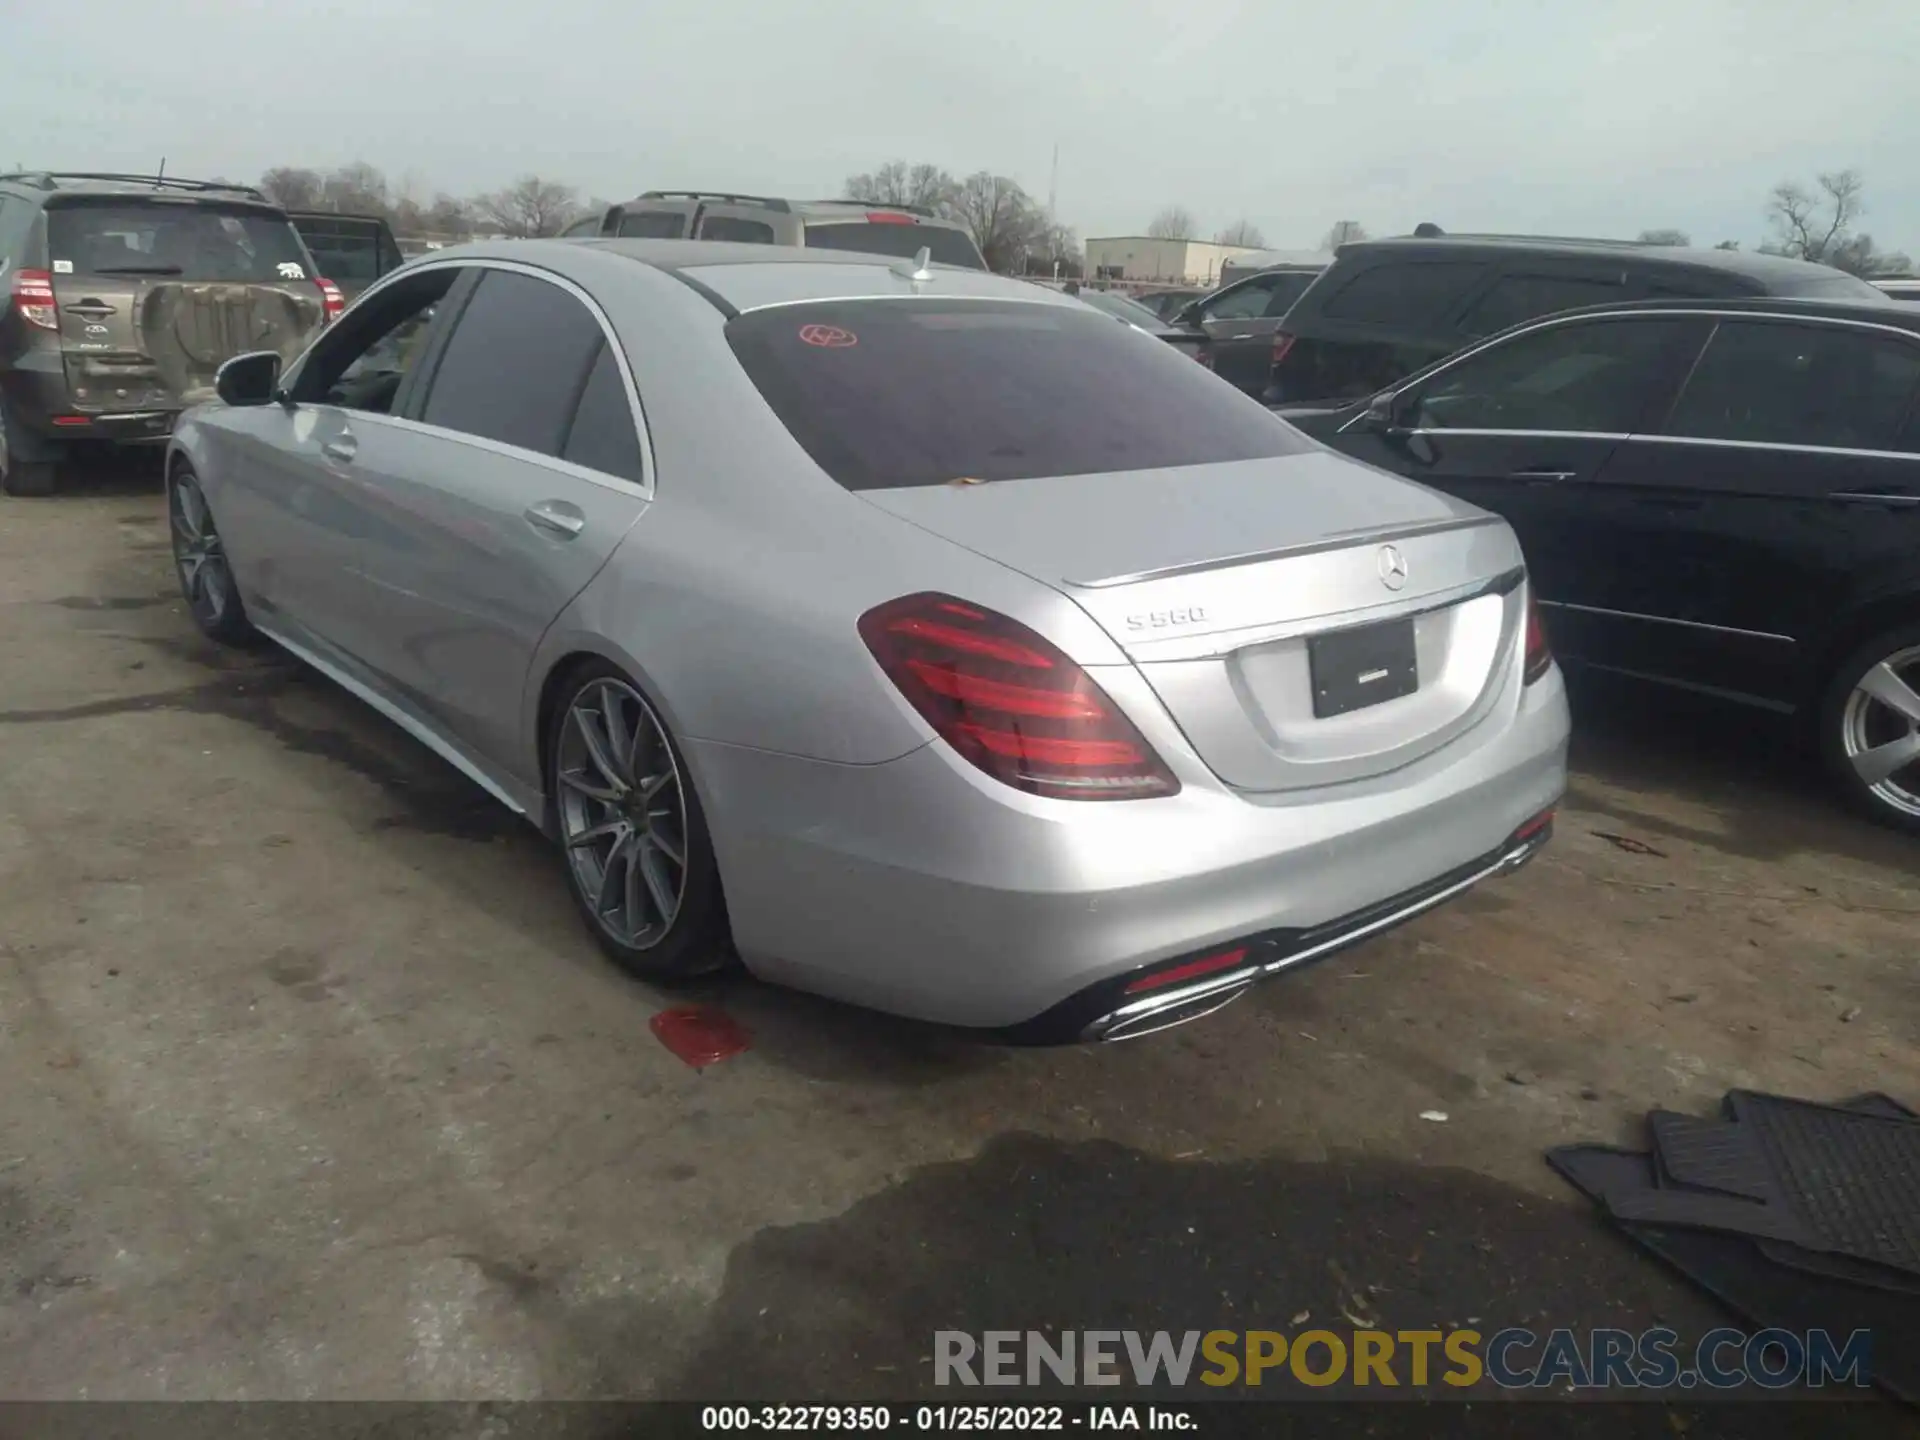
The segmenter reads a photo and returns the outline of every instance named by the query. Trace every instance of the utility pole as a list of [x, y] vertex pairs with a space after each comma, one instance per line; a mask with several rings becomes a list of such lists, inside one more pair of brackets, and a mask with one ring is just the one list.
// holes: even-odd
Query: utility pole
[[1060, 231], [1057, 215], [1057, 183], [1059, 148], [1057, 140], [1053, 147], [1048, 200], [1049, 246], [1051, 253], [1053, 278], [1058, 279], [1061, 267], [1060, 240]]

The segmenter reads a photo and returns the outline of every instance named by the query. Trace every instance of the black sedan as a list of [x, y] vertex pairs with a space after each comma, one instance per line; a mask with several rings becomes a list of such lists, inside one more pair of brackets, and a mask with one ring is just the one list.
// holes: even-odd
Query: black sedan
[[1170, 325], [1149, 308], [1118, 292], [1082, 289], [1076, 293], [1079, 300], [1113, 316], [1118, 320], [1174, 346], [1190, 357], [1204, 362], [1207, 338], [1203, 333]]
[[1570, 312], [1523, 324], [1449, 357], [1374, 397], [1337, 409], [1278, 408], [1283, 417], [1335, 449], [1481, 505], [1505, 517], [1521, 537], [1558, 657], [1802, 717], [1839, 785], [1862, 811], [1920, 835], [1920, 311], [1905, 306], [1758, 299], [1624, 303]]

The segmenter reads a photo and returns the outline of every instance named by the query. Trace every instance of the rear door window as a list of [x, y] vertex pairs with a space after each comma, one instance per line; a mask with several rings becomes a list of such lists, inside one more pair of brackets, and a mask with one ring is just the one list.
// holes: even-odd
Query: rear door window
[[920, 299], [788, 305], [750, 311], [727, 323], [727, 337], [742, 366], [789, 431], [826, 473], [848, 489], [861, 490], [1201, 465], [1299, 453], [1313, 443], [1170, 346], [1088, 307], [1031, 302]]
[[1685, 319], [1674, 317], [1577, 321], [1528, 332], [1494, 344], [1420, 382], [1413, 423], [1418, 428], [1602, 434], [1626, 434], [1638, 426], [1667, 368], [1664, 363], [1691, 328]]
[[1450, 313], [1487, 268], [1483, 262], [1447, 261], [1388, 261], [1368, 266], [1335, 287], [1320, 309], [1328, 319], [1416, 328], [1436, 321]]
[[1283, 318], [1317, 277], [1313, 272], [1283, 272], [1277, 275], [1263, 315], [1270, 318]]
[[1840, 326], [1740, 320], [1721, 321], [1671, 412], [1664, 433], [1682, 437], [1881, 451], [1916, 449], [1914, 413], [1920, 394], [1920, 343]]
[[613, 351], [603, 342], [590, 369], [573, 416], [562, 453], [567, 461], [638, 483], [643, 479], [641, 449], [628, 393]]
[[149, 276], [189, 280], [270, 283], [310, 280], [309, 259], [290, 221], [277, 213], [197, 202], [117, 200], [64, 202], [48, 206], [49, 256], [55, 273], [85, 276]]
[[463, 309], [432, 377], [421, 420], [427, 424], [553, 456], [560, 456], [578, 402], [605, 337], [596, 319], [575, 296], [555, 284], [515, 272], [488, 269]]
[[987, 268], [977, 248], [968, 234], [944, 225], [925, 225], [890, 222], [853, 221], [849, 222], [812, 222], [805, 227], [805, 246], [911, 259], [922, 248], [928, 249], [933, 263], [973, 269]]
[[322, 275], [337, 281], [368, 283], [400, 264], [397, 252], [390, 253], [391, 244], [384, 245], [381, 227], [374, 225], [357, 226], [337, 222], [295, 223]]
[[680, 238], [684, 236], [687, 217], [683, 212], [649, 212], [622, 213], [616, 234], [624, 238]]
[[1468, 312], [1462, 327], [1469, 335], [1491, 335], [1518, 324], [1547, 315], [1622, 298], [1627, 294], [1618, 274], [1610, 278], [1566, 275], [1502, 274]]
[[770, 245], [775, 243], [775, 233], [771, 225], [763, 221], [728, 215], [706, 215], [701, 221], [699, 238], [708, 240]]
[[1202, 319], [1210, 321], [1221, 321], [1256, 318], [1265, 314], [1277, 283], [1277, 275], [1258, 275], [1238, 284], [1207, 302], [1201, 309]]

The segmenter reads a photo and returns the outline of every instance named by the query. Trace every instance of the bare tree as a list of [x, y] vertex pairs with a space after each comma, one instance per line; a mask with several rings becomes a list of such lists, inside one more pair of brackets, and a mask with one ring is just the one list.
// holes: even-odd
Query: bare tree
[[873, 203], [927, 208], [939, 213], [949, 213], [959, 187], [953, 176], [942, 168], [926, 163], [908, 164], [900, 159], [883, 164], [877, 171], [848, 177], [844, 185], [845, 198]]
[[323, 179], [322, 208], [344, 213], [390, 216], [391, 211], [390, 187], [384, 173], [367, 162], [354, 162], [331, 171]]
[[1687, 232], [1674, 228], [1656, 228], [1641, 231], [1637, 239], [1638, 243], [1659, 246], [1688, 247], [1692, 245], [1691, 238]]
[[1857, 220], [1865, 213], [1864, 178], [1852, 168], [1816, 175], [1816, 189], [1812, 191], [1795, 181], [1784, 182], [1774, 188], [1766, 209], [1775, 233], [1773, 242], [1761, 248], [1766, 251], [1822, 263], [1862, 276], [1896, 273], [1910, 264], [1905, 254], [1878, 251], [1870, 235], [1856, 231]]
[[579, 210], [579, 193], [572, 187], [529, 174], [503, 190], [476, 198], [472, 203], [477, 218], [484, 225], [516, 238], [529, 238], [555, 235], [571, 221]]
[[1193, 238], [1197, 229], [1196, 221], [1190, 211], [1180, 205], [1168, 205], [1157, 212], [1148, 223], [1146, 233], [1150, 238], [1187, 240]]
[[1043, 210], [1011, 179], [980, 170], [959, 183], [953, 202], [953, 217], [965, 226], [992, 270], [1004, 272], [1020, 270], [1027, 254], [1045, 250], [1049, 239], [1049, 222]]
[[317, 170], [280, 165], [268, 170], [260, 177], [259, 187], [269, 200], [287, 210], [311, 210], [320, 207], [324, 190], [324, 179]]
[[1257, 226], [1245, 218], [1241, 218], [1217, 232], [1213, 240], [1216, 244], [1257, 249], [1266, 248], [1265, 237]]
[[1351, 220], [1341, 220], [1336, 222], [1322, 238], [1319, 248], [1324, 251], [1336, 251], [1341, 245], [1363, 241], [1369, 238], [1367, 230], [1358, 222]]
[[463, 237], [471, 234], [474, 227], [472, 209], [468, 202], [440, 192], [423, 213], [423, 224], [427, 230], [438, 236]]

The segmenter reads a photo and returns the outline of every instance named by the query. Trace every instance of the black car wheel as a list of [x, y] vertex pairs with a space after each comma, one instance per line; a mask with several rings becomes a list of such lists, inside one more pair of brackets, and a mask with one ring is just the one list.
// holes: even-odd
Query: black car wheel
[[4, 400], [0, 400], [0, 492], [17, 497], [43, 497], [55, 493], [58, 485], [58, 468], [52, 461], [27, 461], [18, 457], [15, 447], [10, 443], [9, 428], [10, 420]]
[[176, 464], [167, 481], [167, 503], [174, 562], [183, 595], [197, 626], [211, 639], [227, 645], [244, 645], [258, 636], [247, 617], [233, 577], [230, 561], [204, 494], [189, 466]]
[[1920, 623], [1887, 631], [1860, 647], [1836, 671], [1821, 706], [1818, 741], [1828, 768], [1854, 806], [1872, 819], [1920, 835]]
[[554, 714], [547, 755], [548, 789], [573, 895], [603, 949], [623, 968], [645, 980], [685, 980], [724, 967], [731, 955], [719, 874], [699, 800], [666, 724], [636, 686], [612, 665], [595, 661], [572, 673]]

